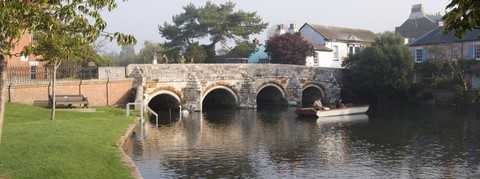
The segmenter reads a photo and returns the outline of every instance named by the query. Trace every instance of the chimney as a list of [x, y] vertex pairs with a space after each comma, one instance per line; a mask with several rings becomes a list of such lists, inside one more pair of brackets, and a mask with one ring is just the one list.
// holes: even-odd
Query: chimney
[[283, 24], [279, 24], [278, 26], [277, 24], [277, 28], [276, 33], [277, 35], [281, 35], [286, 33], [286, 31]]
[[280, 31], [284, 29], [284, 25], [283, 24], [279, 24], [278, 26], [277, 24], [277, 31]]
[[416, 4], [412, 6], [411, 13], [409, 19], [417, 19], [425, 17], [425, 14], [423, 9], [422, 4]]
[[289, 33], [296, 33], [297, 29], [295, 24], [290, 24], [289, 29]]

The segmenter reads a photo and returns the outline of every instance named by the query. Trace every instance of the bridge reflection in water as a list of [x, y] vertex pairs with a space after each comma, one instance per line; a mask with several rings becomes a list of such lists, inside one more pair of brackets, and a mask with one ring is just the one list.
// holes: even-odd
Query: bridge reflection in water
[[[167, 125], [162, 125], [158, 128], [146, 126], [146, 138], [142, 140], [133, 137], [131, 145], [126, 149], [139, 167], [142, 174], [145, 178], [233, 178], [237, 177], [254, 178], [353, 178], [463, 178], [478, 171], [480, 157], [476, 151], [480, 146], [480, 121], [441, 111], [428, 116], [423, 110], [422, 115], [403, 113], [384, 119], [380, 118], [367, 120], [361, 118], [353, 120], [345, 119], [341, 122], [303, 120], [297, 119], [291, 108], [281, 111], [228, 110], [194, 113], [189, 117]], [[412, 120], [412, 116], [416, 116], [416, 120]]]

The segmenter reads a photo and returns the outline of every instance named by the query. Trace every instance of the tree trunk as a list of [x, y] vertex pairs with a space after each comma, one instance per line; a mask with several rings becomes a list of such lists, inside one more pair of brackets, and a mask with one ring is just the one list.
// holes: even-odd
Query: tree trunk
[[54, 63], [53, 68], [52, 74], [53, 72], [52, 79], [52, 94], [51, 99], [52, 97], [51, 115], [51, 120], [55, 120], [56, 106], [56, 96], [55, 98], [56, 92], [56, 74], [58, 66], [56, 63]]
[[6, 71], [6, 62], [4, 58], [4, 56], [0, 55], [0, 145], [1, 143], [2, 132], [4, 120], [5, 102], [6, 102], [5, 97]]

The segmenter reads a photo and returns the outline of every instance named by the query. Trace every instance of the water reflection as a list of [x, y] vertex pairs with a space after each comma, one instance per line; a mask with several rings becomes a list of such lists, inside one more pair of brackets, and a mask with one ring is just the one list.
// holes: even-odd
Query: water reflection
[[458, 114], [447, 110], [429, 109], [399, 113], [386, 118], [374, 118], [370, 119], [366, 116], [337, 117], [318, 120], [297, 119], [292, 109], [283, 109], [279, 110], [268, 110], [260, 112], [249, 110], [211, 111], [205, 114], [195, 113], [172, 124], [162, 125], [158, 128], [145, 125], [147, 136], [144, 140], [133, 140], [128, 151], [136, 162], [145, 178], [229, 178], [234, 177], [257, 178], [372, 178], [462, 178], [475, 173], [479, 170], [480, 121], [476, 119], [476, 113], [464, 113]]

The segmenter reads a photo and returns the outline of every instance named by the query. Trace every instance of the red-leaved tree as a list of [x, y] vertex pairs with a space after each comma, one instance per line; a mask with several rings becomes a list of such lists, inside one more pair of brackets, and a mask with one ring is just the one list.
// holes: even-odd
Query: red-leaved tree
[[267, 42], [265, 51], [269, 54], [271, 58], [270, 62], [273, 63], [284, 64], [288, 64], [305, 65], [306, 57], [312, 55], [314, 51], [314, 47], [299, 34], [291, 34], [287, 33], [282, 35], [275, 36], [270, 38]]

